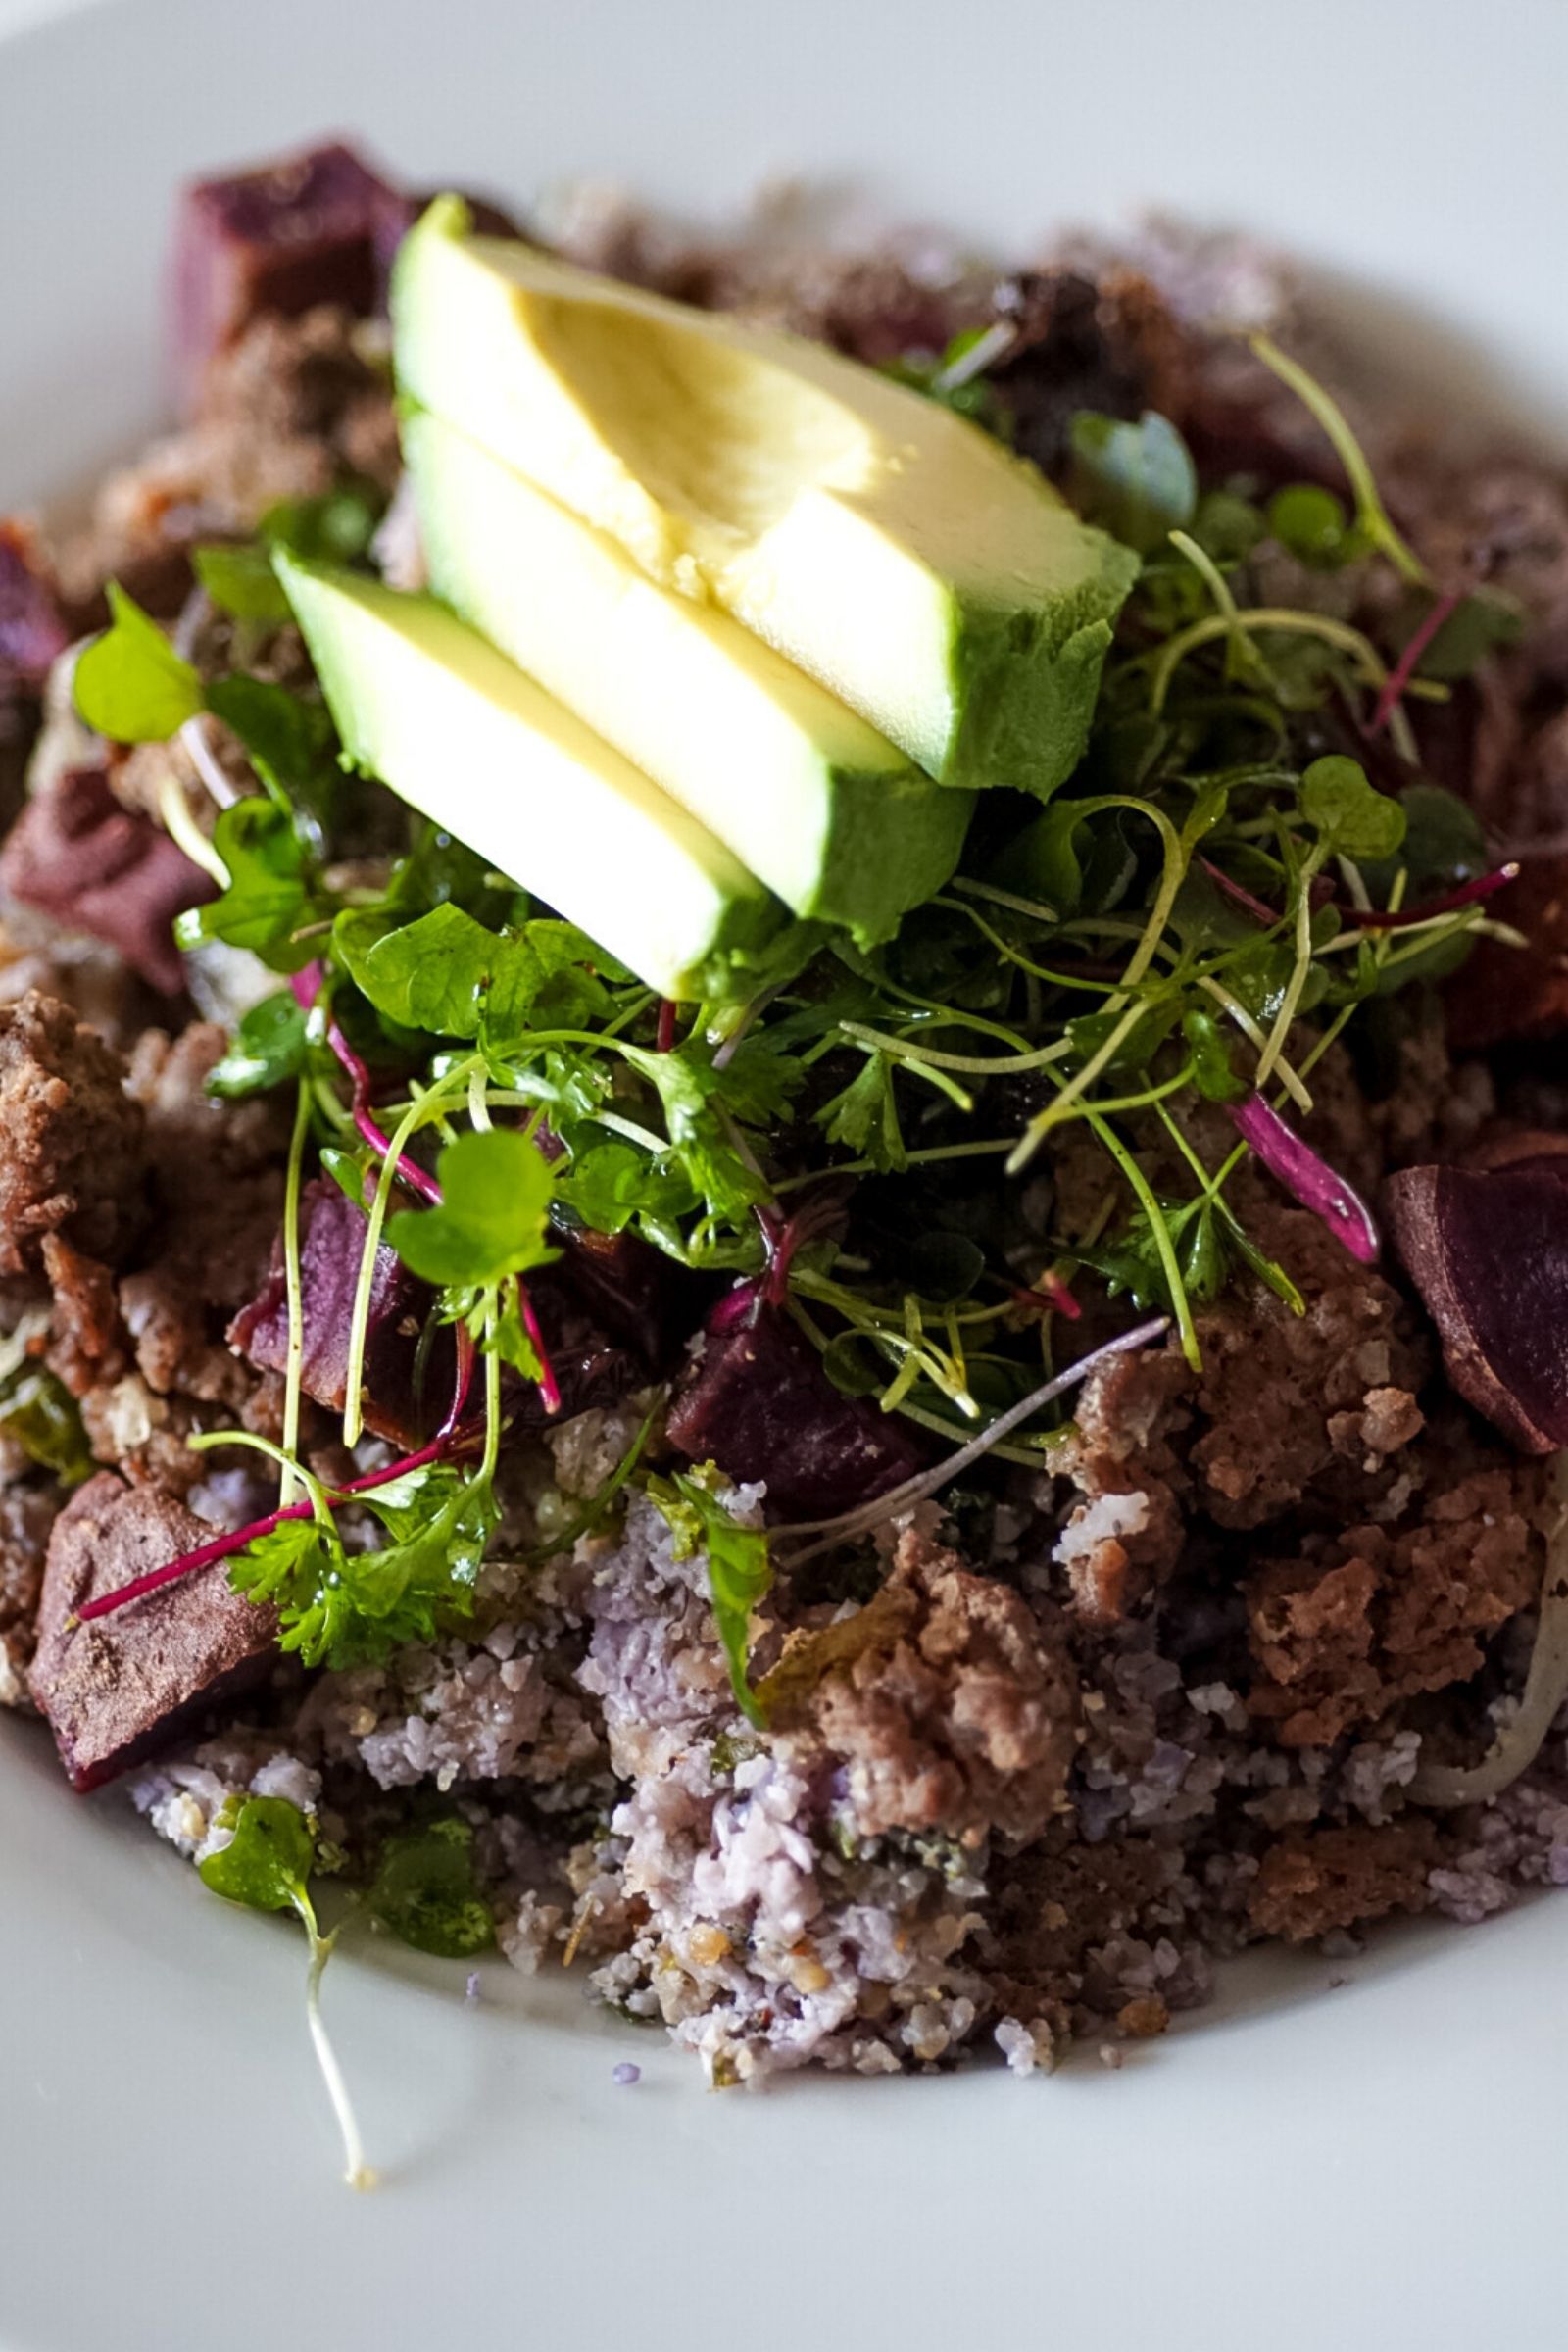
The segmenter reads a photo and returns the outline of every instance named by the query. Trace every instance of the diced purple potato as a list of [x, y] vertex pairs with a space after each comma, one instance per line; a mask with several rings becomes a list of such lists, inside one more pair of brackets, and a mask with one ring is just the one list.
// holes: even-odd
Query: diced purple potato
[[407, 200], [343, 142], [329, 142], [250, 172], [194, 183], [184, 191], [177, 219], [173, 264], [173, 367], [181, 408], [187, 413], [196, 405], [207, 367], [261, 314], [296, 316], [326, 302], [368, 316], [377, 306], [384, 284], [383, 257], [406, 223]]
[[128, 1486], [112, 1472], [101, 1472], [80, 1489], [62, 1511], [51, 1533], [39, 1610], [37, 1649], [28, 1675], [31, 1694], [49, 1723], [71, 1785], [80, 1792], [94, 1788], [171, 1743], [208, 1710], [266, 1679], [275, 1655], [277, 1621], [270, 1607], [253, 1605], [231, 1591], [222, 1566], [197, 1571], [99, 1620], [80, 1623], [80, 1606], [210, 1541], [214, 1530], [173, 1499], [152, 1488]]
[[834, 1515], [885, 1493], [925, 1466], [925, 1453], [906, 1426], [865, 1398], [845, 1396], [830, 1382], [815, 1350], [783, 1310], [746, 1297], [745, 1291], [732, 1294], [710, 1318], [704, 1353], [678, 1385], [665, 1424], [671, 1445], [693, 1461], [711, 1460], [736, 1483], [766, 1481], [768, 1516], [774, 1522]]
[[42, 686], [54, 662], [65, 652], [71, 640], [68, 623], [46, 566], [30, 533], [17, 520], [0, 521], [0, 702], [19, 692], [34, 695]]
[[106, 942], [152, 987], [172, 997], [183, 991], [185, 973], [171, 931], [176, 915], [214, 897], [216, 885], [151, 818], [121, 806], [103, 770], [72, 769], [25, 804], [0, 854], [0, 889], [68, 927]]

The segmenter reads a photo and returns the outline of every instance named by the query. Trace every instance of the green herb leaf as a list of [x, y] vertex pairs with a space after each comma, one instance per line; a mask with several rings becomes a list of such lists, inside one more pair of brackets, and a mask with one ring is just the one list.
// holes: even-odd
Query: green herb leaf
[[548, 1212], [554, 1182], [553, 1170], [528, 1136], [498, 1129], [462, 1135], [443, 1150], [436, 1171], [444, 1199], [439, 1206], [397, 1214], [388, 1221], [387, 1238], [414, 1273], [441, 1286], [488, 1286], [546, 1262], [557, 1253], [548, 1246]]
[[373, 2185], [374, 2176], [367, 2165], [357, 2124], [342, 2074], [320, 2017], [319, 1986], [338, 1933], [321, 1936], [307, 1884], [317, 1856], [315, 1828], [299, 1808], [283, 1799], [249, 1795], [228, 1798], [218, 1818], [220, 1826], [233, 1831], [230, 1842], [198, 1864], [199, 1875], [211, 1889], [226, 1899], [262, 1911], [295, 1910], [306, 1931], [310, 1953], [306, 1982], [307, 2017], [318, 2063], [342, 2135], [346, 2182], [359, 2189]]
[[315, 912], [307, 872], [307, 855], [288, 812], [271, 800], [256, 797], [240, 801], [218, 815], [213, 843], [229, 875], [228, 887], [218, 899], [178, 916], [173, 930], [177, 944], [187, 951], [212, 938], [252, 951], [275, 970], [297, 970], [310, 960], [313, 942], [292, 940], [293, 935]]
[[440, 1036], [466, 1039], [477, 1036], [485, 994], [504, 950], [503, 940], [450, 901], [403, 927], [384, 933], [364, 949], [365, 925], [375, 922], [375, 914], [339, 916], [333, 938], [363, 991], [378, 1010], [407, 1028], [428, 1030]]
[[556, 1185], [557, 1198], [575, 1212], [592, 1231], [617, 1235], [638, 1216], [647, 1215], [662, 1221], [676, 1218], [696, 1207], [697, 1194], [685, 1172], [666, 1158], [651, 1156], [620, 1141], [591, 1146]]
[[55, 1374], [41, 1365], [25, 1359], [0, 1381], [0, 1433], [20, 1446], [30, 1461], [50, 1472], [67, 1487], [78, 1485], [98, 1468], [89, 1446], [75, 1400]]
[[199, 1874], [208, 1887], [227, 1900], [261, 1911], [296, 1910], [315, 1932], [306, 1888], [316, 1858], [316, 1837], [306, 1817], [296, 1805], [282, 1798], [251, 1796], [227, 1798], [218, 1817], [218, 1827], [233, 1830], [230, 1841], [198, 1864]]
[[475, 1880], [471, 1825], [452, 1815], [388, 1837], [367, 1898], [371, 1913], [405, 1943], [417, 1950], [440, 1957], [468, 1959], [491, 1947], [495, 1940], [493, 1915]]
[[[1039, 899], [1064, 917], [1083, 911], [1103, 912], [1119, 903], [1136, 874], [1136, 859], [1123, 831], [1121, 809], [1106, 807], [1099, 797], [1085, 801], [1058, 798], [1010, 841], [1004, 854], [994, 862], [995, 879], [1024, 896]], [[1129, 791], [1142, 788], [1129, 782]]]
[[225, 1054], [207, 1076], [206, 1091], [218, 1099], [236, 1100], [259, 1094], [297, 1076], [303, 1064], [306, 1045], [306, 1015], [290, 991], [283, 990], [262, 1001], [242, 1015]]
[[318, 1153], [321, 1169], [355, 1205], [368, 1212], [374, 1186], [371, 1171], [380, 1165], [366, 1146], [351, 1150], [336, 1146], [323, 1146]]
[[119, 743], [166, 741], [204, 708], [203, 690], [196, 670], [176, 653], [162, 629], [115, 581], [107, 588], [112, 625], [80, 655], [74, 673], [73, 692], [77, 711], [87, 726]]
[[1337, 568], [1358, 550], [1343, 504], [1333, 492], [1316, 484], [1292, 484], [1275, 493], [1267, 508], [1268, 528], [1279, 544], [1299, 561], [1314, 568]]
[[1247, 1083], [1238, 1076], [1231, 1065], [1228, 1044], [1215, 1017], [1200, 1006], [1190, 1006], [1183, 1014], [1182, 1027], [1192, 1054], [1195, 1085], [1205, 1100], [1224, 1102], [1238, 1101], [1250, 1091]]
[[367, 554], [384, 510], [385, 496], [372, 482], [351, 480], [322, 495], [280, 501], [265, 511], [257, 534], [268, 551], [280, 547], [301, 558], [353, 564]]
[[1086, 517], [1101, 524], [1124, 544], [1145, 555], [1162, 543], [1171, 529], [1185, 527], [1194, 517], [1198, 497], [1198, 479], [1192, 458], [1177, 428], [1157, 413], [1148, 412], [1135, 423], [1085, 411], [1074, 416], [1070, 430], [1072, 463], [1070, 493]]
[[717, 1630], [728, 1666], [736, 1703], [751, 1722], [761, 1727], [764, 1713], [749, 1681], [750, 1620], [770, 1590], [773, 1572], [765, 1531], [742, 1528], [726, 1509], [717, 1490], [722, 1481], [713, 1463], [676, 1474], [672, 1481], [650, 1478], [647, 1491], [674, 1532], [677, 1558], [691, 1557], [701, 1547], [706, 1553], [710, 1587]]
[[291, 610], [265, 549], [252, 542], [199, 546], [193, 552], [194, 572], [214, 604], [237, 619], [270, 624], [287, 621]]
[[288, 810], [302, 809], [321, 826], [331, 820], [341, 780], [336, 731], [324, 705], [299, 696], [279, 684], [236, 673], [211, 683], [206, 692], [207, 708], [236, 734], [268, 791]]
[[1472, 808], [1443, 787], [1418, 782], [1406, 788], [1399, 800], [1406, 818], [1406, 834], [1396, 855], [1381, 860], [1361, 860], [1363, 877], [1375, 897], [1385, 898], [1400, 865], [1405, 869], [1411, 891], [1467, 880], [1485, 872], [1490, 862], [1485, 833]]
[[338, 1668], [380, 1660], [410, 1642], [431, 1640], [471, 1613], [473, 1585], [499, 1515], [488, 1482], [445, 1465], [428, 1465], [359, 1497], [393, 1539], [380, 1549], [347, 1552], [336, 1530], [314, 1520], [284, 1521], [230, 1560], [229, 1585], [255, 1604], [271, 1603], [279, 1611], [281, 1648], [299, 1655], [305, 1665]]
[[481, 1039], [487, 1054], [505, 1059], [526, 1044], [529, 1029], [581, 1028], [607, 1015], [612, 1005], [607, 982], [623, 986], [632, 976], [612, 958], [606, 956], [574, 924], [548, 918], [535, 918], [507, 937], [484, 1006]]
[[[1524, 616], [1517, 604], [1499, 592], [1481, 588], [1463, 598], [1440, 626], [1416, 662], [1417, 676], [1455, 683], [1471, 676], [1488, 654], [1517, 645], [1523, 632]], [[1433, 600], [1430, 596], [1411, 599], [1406, 639], [1431, 609]]]
[[879, 1172], [902, 1172], [909, 1164], [900, 1123], [894, 1088], [894, 1067], [891, 1057], [878, 1051], [867, 1055], [856, 1077], [815, 1114], [829, 1143], [845, 1146], [858, 1156], [867, 1157]]
[[751, 1167], [714, 1104], [724, 1092], [724, 1074], [715, 1071], [705, 1050], [690, 1043], [660, 1054], [625, 1045], [622, 1050], [625, 1060], [654, 1086], [662, 1104], [673, 1152], [713, 1217], [735, 1220], [770, 1196], [768, 1184]]
[[1353, 859], [1385, 858], [1395, 854], [1404, 837], [1406, 821], [1402, 805], [1373, 788], [1359, 762], [1340, 755], [1314, 760], [1302, 777], [1299, 796], [1301, 818], [1318, 832], [1328, 850]]

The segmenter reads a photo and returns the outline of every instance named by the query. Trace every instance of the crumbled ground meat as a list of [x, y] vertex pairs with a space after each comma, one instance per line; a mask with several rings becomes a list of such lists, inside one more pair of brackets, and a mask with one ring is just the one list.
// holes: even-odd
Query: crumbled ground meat
[[35, 1645], [35, 1625], [49, 1533], [61, 1501], [55, 1488], [27, 1481], [0, 1488], [0, 1705], [13, 1706], [26, 1704], [25, 1673]]
[[1430, 1817], [1414, 1816], [1387, 1826], [1333, 1827], [1287, 1835], [1263, 1852], [1249, 1909], [1252, 1925], [1262, 1934], [1300, 1942], [1400, 1910], [1413, 1914], [1428, 1902], [1427, 1875], [1437, 1852], [1438, 1832]]
[[193, 424], [104, 483], [87, 523], [62, 540], [56, 552], [61, 581], [87, 626], [97, 618], [93, 604], [107, 578], [118, 577], [154, 612], [172, 618], [189, 590], [188, 549], [199, 539], [251, 529], [265, 509], [282, 499], [322, 495], [350, 472], [389, 492], [400, 468], [384, 328], [338, 309], [320, 308], [294, 318], [261, 317], [213, 366], [203, 379], [201, 404]]
[[110, 1259], [122, 1253], [142, 1220], [143, 1122], [138, 1108], [125, 1094], [123, 1066], [107, 1046], [61, 1003], [32, 990], [13, 1004], [0, 1006], [0, 1127], [7, 1147], [0, 1156], [0, 1273], [21, 1273], [38, 1264], [44, 1235], [61, 1232], [74, 1247]]
[[1192, 1378], [1180, 1356], [1163, 1350], [1114, 1357], [1086, 1381], [1079, 1399], [1071, 1456], [1063, 1462], [1072, 1483], [1090, 1498], [1070, 1511], [1055, 1544], [1054, 1556], [1067, 1570], [1075, 1609], [1087, 1622], [1109, 1624], [1122, 1617], [1148, 1583], [1173, 1569], [1182, 1549], [1185, 1530], [1175, 1483], [1185, 1484], [1171, 1440], [1189, 1421], [1184, 1404]]
[[[1353, 1723], [1378, 1721], [1398, 1700], [1470, 1679], [1483, 1663], [1483, 1643], [1533, 1598], [1542, 1579], [1541, 1478], [1535, 1464], [1523, 1462], [1467, 1471], [1427, 1493], [1409, 1524], [1391, 1529], [1367, 1524], [1312, 1543], [1299, 1558], [1267, 1562], [1246, 1581], [1250, 1642], [1256, 1670], [1248, 1704], [1286, 1746], [1327, 1746]], [[1450, 1463], [1467, 1450], [1464, 1435], [1449, 1429], [1444, 1452]]]
[[119, 1379], [127, 1364], [113, 1273], [103, 1262], [72, 1248], [59, 1233], [44, 1235], [41, 1263], [52, 1294], [52, 1327], [48, 1358], [50, 1366], [76, 1396], [102, 1381]]
[[1305, 1211], [1281, 1210], [1271, 1219], [1263, 1246], [1285, 1265], [1308, 1303], [1303, 1317], [1259, 1289], [1239, 1300], [1228, 1297], [1198, 1319], [1204, 1365], [1196, 1385], [1199, 1413], [1207, 1424], [1191, 1452], [1201, 1506], [1223, 1527], [1255, 1529], [1294, 1504], [1315, 1484], [1328, 1494], [1344, 1491], [1339, 1462], [1353, 1485], [1367, 1454], [1380, 1477], [1384, 1458], [1372, 1441], [1396, 1426], [1418, 1427], [1407, 1409], [1381, 1394], [1391, 1389], [1412, 1396], [1426, 1374], [1429, 1353], [1411, 1311], [1385, 1277], [1350, 1258], [1323, 1224]]
[[1037, 1622], [1020, 1596], [966, 1570], [957, 1557], [910, 1530], [900, 1540], [890, 1590], [907, 1590], [918, 1606], [907, 1626], [823, 1680], [807, 1709], [814, 1733], [830, 1755], [847, 1767], [854, 1816], [863, 1836], [935, 1829], [973, 1842], [993, 1827], [1019, 1837], [1035, 1837], [1059, 1808], [1077, 1736], [1074, 1678], [1058, 1637]]
[[131, 1057], [127, 1092], [143, 1122], [150, 1217], [141, 1243], [115, 1285], [112, 1314], [100, 1281], [78, 1261], [65, 1267], [55, 1296], [53, 1360], [80, 1399], [84, 1425], [95, 1455], [140, 1481], [182, 1494], [203, 1475], [202, 1460], [183, 1444], [187, 1434], [205, 1421], [269, 1425], [271, 1405], [259, 1396], [259, 1375], [226, 1346], [226, 1324], [262, 1277], [282, 1211], [285, 1116], [271, 1102], [229, 1104], [206, 1096], [205, 1079], [224, 1049], [225, 1032], [198, 1021], [172, 1040], [160, 1030], [144, 1033]]

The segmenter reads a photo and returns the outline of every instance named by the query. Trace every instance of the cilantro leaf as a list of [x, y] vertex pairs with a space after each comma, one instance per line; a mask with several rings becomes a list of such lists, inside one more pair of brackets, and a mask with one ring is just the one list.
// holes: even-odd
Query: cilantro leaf
[[280, 1646], [310, 1666], [340, 1667], [380, 1660], [408, 1642], [434, 1639], [450, 1621], [471, 1613], [472, 1589], [499, 1515], [487, 1481], [467, 1476], [449, 1465], [427, 1465], [356, 1498], [379, 1519], [393, 1541], [378, 1550], [347, 1551], [336, 1529], [314, 1520], [284, 1520], [233, 1557], [228, 1570], [231, 1588], [255, 1603], [270, 1602], [280, 1614]]
[[443, 1196], [440, 1205], [398, 1213], [387, 1222], [387, 1239], [413, 1272], [439, 1286], [486, 1287], [547, 1261], [555, 1255], [547, 1242], [547, 1218], [554, 1183], [553, 1170], [530, 1138], [512, 1129], [463, 1134], [443, 1150], [436, 1172]]
[[1353, 859], [1392, 857], [1404, 839], [1406, 820], [1402, 805], [1375, 789], [1358, 762], [1342, 755], [1315, 759], [1302, 775], [1298, 803], [1302, 819], [1317, 831], [1326, 849]]
[[751, 1616], [771, 1589], [773, 1570], [765, 1531], [746, 1528], [736, 1522], [715, 1491], [719, 1474], [710, 1462], [691, 1472], [677, 1472], [671, 1481], [650, 1477], [646, 1490], [672, 1529], [677, 1559], [691, 1557], [699, 1548], [706, 1552], [710, 1597], [737, 1705], [753, 1724], [762, 1726], [764, 1711], [748, 1680]]
[[633, 977], [569, 921], [537, 917], [504, 938], [485, 1004], [481, 1034], [486, 1053], [503, 1060], [525, 1045], [529, 1029], [580, 1028], [610, 1012], [611, 1000], [606, 982], [623, 985]]
[[1173, 424], [1155, 412], [1146, 412], [1136, 423], [1083, 410], [1074, 416], [1070, 430], [1072, 465], [1070, 492], [1087, 518], [1100, 523], [1124, 544], [1145, 555], [1159, 545], [1173, 528], [1183, 527], [1194, 518], [1198, 497], [1197, 471], [1184, 440]]
[[230, 1901], [263, 1911], [296, 1910], [315, 1931], [306, 1887], [316, 1859], [316, 1837], [301, 1808], [282, 1798], [248, 1795], [241, 1799], [230, 1795], [218, 1816], [218, 1827], [233, 1831], [230, 1841], [198, 1863], [199, 1874], [209, 1888]]
[[306, 1044], [306, 1015], [290, 991], [284, 990], [263, 1000], [242, 1015], [227, 1051], [208, 1075], [205, 1091], [218, 1099], [236, 1100], [262, 1093], [298, 1075], [303, 1063]]
[[362, 1628], [356, 1637], [375, 1654], [439, 1631], [450, 1616], [471, 1614], [472, 1592], [501, 1514], [487, 1478], [466, 1475], [450, 1465], [433, 1465], [368, 1493], [362, 1498], [394, 1539], [383, 1550], [354, 1555], [351, 1591]]
[[119, 743], [166, 741], [204, 708], [203, 690], [196, 669], [176, 653], [165, 633], [116, 581], [107, 587], [112, 625], [80, 655], [74, 673], [73, 692], [77, 711], [87, 726]]
[[409, 1830], [394, 1833], [385, 1840], [367, 1900], [371, 1913], [410, 1947], [440, 1957], [469, 1958], [491, 1947], [495, 1940], [493, 1915], [477, 1885], [473, 1863], [473, 1829], [456, 1816], [445, 1816]]
[[612, 1141], [590, 1147], [556, 1185], [557, 1198], [576, 1212], [586, 1226], [602, 1234], [618, 1234], [640, 1214], [666, 1221], [688, 1212], [696, 1205], [696, 1194], [686, 1174], [665, 1157], [644, 1154], [627, 1143]]
[[856, 1077], [816, 1112], [828, 1142], [843, 1145], [858, 1155], [868, 1157], [879, 1172], [901, 1172], [908, 1166], [907, 1154], [900, 1124], [894, 1088], [894, 1067], [891, 1058], [879, 1051], [868, 1054]]
[[673, 1152], [712, 1216], [728, 1221], [742, 1218], [751, 1207], [769, 1198], [770, 1186], [754, 1169], [714, 1104], [723, 1092], [724, 1073], [715, 1071], [704, 1049], [688, 1043], [660, 1054], [627, 1045], [622, 1050], [627, 1062], [651, 1083], [660, 1097]]
[[1233, 1069], [1226, 1039], [1214, 1014], [1196, 1004], [1183, 1013], [1182, 1026], [1193, 1060], [1194, 1080], [1200, 1094], [1207, 1101], [1224, 1102], [1241, 1100], [1250, 1089]]

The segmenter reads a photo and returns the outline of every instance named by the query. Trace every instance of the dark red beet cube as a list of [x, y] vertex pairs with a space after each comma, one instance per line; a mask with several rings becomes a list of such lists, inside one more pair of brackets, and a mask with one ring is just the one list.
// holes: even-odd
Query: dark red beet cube
[[196, 402], [207, 366], [260, 314], [297, 316], [321, 303], [337, 304], [364, 316], [375, 309], [384, 281], [384, 258], [407, 220], [407, 201], [345, 144], [333, 141], [247, 173], [196, 183], [184, 192], [177, 222], [173, 270], [174, 366], [181, 406], [188, 412]]
[[217, 886], [151, 818], [122, 807], [102, 770], [68, 770], [52, 788], [26, 802], [0, 854], [0, 887], [21, 903], [37, 907], [67, 927], [104, 941], [156, 989], [172, 996], [184, 989], [183, 966], [171, 932], [175, 915], [214, 897]]
[[24, 525], [14, 520], [0, 521], [0, 701], [17, 692], [37, 693], [54, 662], [67, 649], [71, 634], [39, 549]]
[[[456, 1344], [450, 1326], [442, 1326], [427, 1348], [422, 1384], [418, 1359], [421, 1334], [435, 1310], [436, 1293], [410, 1273], [384, 1240], [378, 1245], [369, 1297], [365, 1356], [364, 1419], [368, 1428], [397, 1445], [416, 1446], [439, 1424], [453, 1394]], [[353, 1309], [367, 1231], [367, 1218], [334, 1182], [320, 1178], [304, 1187], [301, 1203], [302, 1385], [306, 1395], [335, 1412], [345, 1407]], [[229, 1344], [262, 1370], [287, 1371], [289, 1323], [281, 1236], [261, 1292], [235, 1318], [228, 1332]]]
[[784, 1520], [835, 1515], [884, 1494], [923, 1467], [925, 1455], [905, 1422], [884, 1413], [868, 1399], [844, 1396], [827, 1378], [816, 1351], [782, 1310], [763, 1304], [735, 1321], [727, 1299], [710, 1320], [704, 1353], [676, 1390], [665, 1423], [670, 1444], [693, 1461], [711, 1459], [736, 1482], [766, 1481], [769, 1519]]

